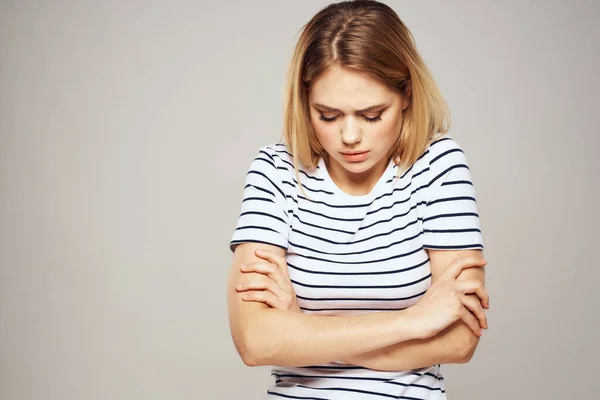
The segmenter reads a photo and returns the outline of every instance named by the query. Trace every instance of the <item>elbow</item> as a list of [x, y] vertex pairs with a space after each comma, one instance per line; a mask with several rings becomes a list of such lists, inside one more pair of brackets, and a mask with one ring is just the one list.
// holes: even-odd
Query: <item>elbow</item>
[[251, 352], [247, 351], [243, 350], [245, 351], [238, 351], [239, 354], [243, 362], [246, 366], [252, 367], [261, 366], [261, 364], [258, 360], [258, 358], [254, 356]]
[[468, 363], [472, 359], [474, 355], [479, 342], [479, 337], [469, 331], [463, 335], [463, 340], [460, 341], [460, 345], [457, 350], [457, 363], [461, 364]]
[[242, 340], [235, 340], [234, 338], [235, 347], [242, 361], [246, 366], [253, 367], [259, 365], [257, 358], [251, 348], [246, 341]]
[[232, 335], [236, 350], [245, 365], [251, 367], [270, 365], [269, 363], [270, 357], [268, 356], [269, 352], [261, 343], [262, 343], [258, 338], [258, 340], [252, 335], [248, 334], [246, 329], [246, 333], [234, 334]]

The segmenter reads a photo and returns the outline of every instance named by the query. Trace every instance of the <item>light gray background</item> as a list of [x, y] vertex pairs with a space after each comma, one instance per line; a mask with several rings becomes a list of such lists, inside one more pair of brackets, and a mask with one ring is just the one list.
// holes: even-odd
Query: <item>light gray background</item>
[[[228, 243], [239, 212], [245, 174], [259, 147], [280, 139], [284, 75], [298, 31], [328, 1], [139, 1], [11, 1], [0, 2], [0, 400], [68, 399], [262, 399], [270, 379], [267, 368], [247, 368], [239, 359], [230, 340], [224, 288], [231, 260]], [[600, 6], [594, 1], [388, 1], [416, 36], [418, 46], [452, 111], [452, 134], [467, 153], [478, 195], [488, 266], [487, 284], [491, 295], [490, 326], [470, 364], [445, 367], [447, 390], [450, 399], [589, 399], [598, 397], [598, 283], [598, 152]]]

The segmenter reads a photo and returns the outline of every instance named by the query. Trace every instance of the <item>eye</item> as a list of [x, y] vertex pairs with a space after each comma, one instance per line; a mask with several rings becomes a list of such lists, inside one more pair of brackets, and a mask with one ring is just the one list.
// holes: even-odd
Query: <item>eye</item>
[[381, 120], [381, 115], [378, 115], [378, 116], [371, 118], [364, 116], [362, 117], [368, 122], [373, 123]]
[[337, 118], [337, 116], [335, 117], [328, 118], [321, 114], [320, 113], [319, 119], [325, 122], [332, 122], [336, 120]]
[[[381, 115], [371, 118], [368, 117], [363, 115], [364, 116], [361, 116], [364, 120], [370, 123], [374, 123], [381, 120]], [[325, 122], [334, 122], [337, 118], [337, 116], [328, 118], [321, 114], [320, 113], [319, 119]]]

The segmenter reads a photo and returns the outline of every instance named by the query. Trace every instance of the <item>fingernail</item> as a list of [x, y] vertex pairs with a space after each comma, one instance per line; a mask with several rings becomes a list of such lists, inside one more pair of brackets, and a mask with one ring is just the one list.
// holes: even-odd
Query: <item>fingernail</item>
[[246, 270], [247, 266], [247, 264], [241, 264], [240, 268], [242, 269], [240, 270]]
[[242, 284], [238, 284], [236, 287], [236, 289], [242, 289], [243, 285]]

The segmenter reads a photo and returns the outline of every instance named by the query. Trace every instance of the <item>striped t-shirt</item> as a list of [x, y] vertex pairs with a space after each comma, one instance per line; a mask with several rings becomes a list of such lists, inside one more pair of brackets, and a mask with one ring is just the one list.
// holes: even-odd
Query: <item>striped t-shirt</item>
[[[394, 178], [398, 167], [392, 161], [369, 194], [360, 196], [347, 195], [332, 181], [322, 157], [315, 171], [300, 169], [300, 179], [310, 200], [305, 197], [298, 184], [291, 154], [284, 143], [275, 143], [260, 148], [247, 173], [240, 216], [230, 244], [231, 251], [240, 242], [268, 243], [285, 249], [290, 277], [302, 311], [307, 314], [324, 315], [346, 315], [404, 309], [417, 303], [432, 283], [427, 249], [483, 249], [475, 192], [465, 154], [455, 140], [446, 135], [431, 144], [413, 166], [399, 178]], [[377, 371], [337, 361], [326, 364], [301, 367], [272, 366], [272, 382], [267, 392], [269, 399], [377, 400], [382, 399], [446, 399], [440, 364], [416, 370], [392, 372]]]

